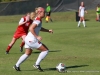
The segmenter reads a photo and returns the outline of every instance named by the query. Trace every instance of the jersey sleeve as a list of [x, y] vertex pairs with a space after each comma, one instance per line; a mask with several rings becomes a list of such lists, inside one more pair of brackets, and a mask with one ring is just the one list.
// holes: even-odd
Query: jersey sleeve
[[36, 24], [38, 26], [39, 25], [41, 21], [39, 20], [34, 20], [32, 24]]
[[19, 22], [20, 25], [23, 21], [24, 23], [24, 18], [21, 18]]
[[80, 5], [79, 10], [81, 10], [81, 6]]

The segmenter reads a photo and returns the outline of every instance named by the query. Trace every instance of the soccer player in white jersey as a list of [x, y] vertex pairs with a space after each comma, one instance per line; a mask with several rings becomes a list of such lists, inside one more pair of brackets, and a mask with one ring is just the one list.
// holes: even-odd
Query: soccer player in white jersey
[[31, 54], [32, 53], [32, 49], [36, 49], [41, 51], [41, 52], [38, 57], [34, 65], [33, 66], [40, 71], [43, 71], [43, 69], [41, 69], [40, 64], [41, 61], [45, 58], [48, 53], [49, 50], [43, 43], [39, 42], [43, 39], [41, 38], [43, 37], [39, 36], [39, 31], [50, 32], [48, 33], [53, 33], [53, 31], [51, 29], [49, 30], [42, 27], [42, 18], [43, 18], [45, 13], [44, 8], [40, 7], [39, 6], [36, 10], [36, 17], [29, 29], [29, 32], [25, 38], [25, 50], [26, 48], [25, 54], [22, 55], [17, 62], [13, 68], [17, 71], [21, 71], [20, 68], [20, 64], [26, 60]]
[[88, 12], [85, 10], [84, 2], [81, 2], [81, 4], [79, 8], [79, 15], [80, 19], [78, 23], [78, 27], [80, 27], [80, 23], [82, 22], [84, 27], [86, 27], [85, 23], [84, 14]]

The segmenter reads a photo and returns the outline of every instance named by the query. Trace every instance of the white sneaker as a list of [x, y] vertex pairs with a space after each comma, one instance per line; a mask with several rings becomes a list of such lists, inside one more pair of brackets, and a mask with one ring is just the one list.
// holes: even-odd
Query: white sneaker
[[43, 72], [43, 69], [41, 69], [40, 65], [33, 65], [33, 67], [34, 67], [40, 71]]

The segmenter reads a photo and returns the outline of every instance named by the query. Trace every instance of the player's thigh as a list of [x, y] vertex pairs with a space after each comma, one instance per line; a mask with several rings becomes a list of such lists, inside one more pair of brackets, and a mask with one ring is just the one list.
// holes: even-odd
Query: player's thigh
[[80, 18], [82, 18], [82, 21], [86, 20], [84, 18], [84, 16]]
[[36, 49], [38, 48], [43, 44], [37, 40], [38, 39], [27, 37], [26, 35], [25, 42], [25, 48], [35, 48]]
[[24, 42], [26, 35], [22, 35], [21, 37]]
[[13, 45], [16, 41], [17, 39], [13, 37], [9, 45]]
[[25, 50], [25, 54], [30, 55], [31, 55], [32, 51], [32, 49], [30, 48], [26, 48]]
[[48, 50], [48, 49], [45, 45], [38, 41], [34, 43], [31, 42], [31, 43], [27, 41], [27, 43], [25, 40], [25, 48], [36, 49], [41, 50], [39, 51], [44, 51]]
[[45, 51], [49, 49], [45, 46], [47, 45], [42, 44], [38, 49], [38, 50], [43, 51]]

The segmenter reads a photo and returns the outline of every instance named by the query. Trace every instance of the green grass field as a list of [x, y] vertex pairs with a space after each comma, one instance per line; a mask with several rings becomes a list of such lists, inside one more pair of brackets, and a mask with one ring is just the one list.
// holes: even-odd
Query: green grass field
[[[54, 22], [52, 23], [47, 23], [43, 22], [43, 27], [50, 29], [53, 29], [54, 33], [52, 34], [41, 32], [40, 35], [43, 39], [42, 42], [47, 45], [47, 46], [50, 50], [49, 54], [48, 55], [41, 63], [41, 67], [43, 68], [45, 72], [40, 72], [33, 67], [33, 65], [35, 62], [39, 54], [39, 51], [35, 50], [33, 52], [31, 56], [23, 63], [20, 65], [22, 71], [20, 72], [15, 71], [12, 67], [13, 67], [19, 58], [24, 52], [22, 54], [19, 50], [19, 46], [21, 42], [21, 39], [17, 40], [17, 41], [10, 51], [10, 54], [8, 55], [5, 54], [5, 51], [8, 44], [9, 44], [16, 29], [20, 16], [17, 15], [13, 16], [6, 16], [8, 17], [3, 16], [0, 19], [1, 23], [0, 21], [0, 50], [1, 48], [0, 55], [0, 75], [100, 75], [100, 36], [100, 22], [96, 22], [95, 19], [95, 17], [89, 17], [89, 16], [94, 13], [91, 13], [87, 18], [91, 20], [86, 22], [87, 27], [85, 29], [82, 24], [80, 28], [77, 27], [77, 22], [74, 21], [75, 17], [73, 18], [72, 16], [67, 19], [66, 17], [63, 19], [64, 15], [62, 15], [63, 17], [60, 16], [59, 15], [57, 20], [57, 16], [53, 16]], [[67, 67], [67, 73], [58, 73], [55, 68], [58, 63], [60, 63], [60, 62], [64, 63]], [[52, 15], [58, 15], [62, 13], [60, 13], [55, 13]], [[68, 17], [69, 11], [68, 13], [63, 13]], [[16, 17], [16, 19], [13, 18]], [[91, 15], [94, 16], [96, 15]], [[60, 20], [61, 18], [61, 22]], [[8, 19], [9, 18], [11, 19]]]

